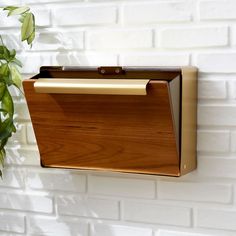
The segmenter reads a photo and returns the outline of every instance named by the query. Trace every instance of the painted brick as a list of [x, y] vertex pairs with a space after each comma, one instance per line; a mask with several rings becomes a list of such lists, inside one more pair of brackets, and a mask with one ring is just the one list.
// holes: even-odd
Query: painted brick
[[5, 11], [0, 11], [0, 22], [1, 28], [15, 27], [19, 27], [20, 25], [20, 23], [19, 23], [17, 18], [16, 17], [12, 17], [8, 18], [7, 16], [7, 12]]
[[[4, 213], [1, 209], [0, 218], [0, 230], [7, 231], [15, 233], [24, 233], [25, 231], [25, 217], [21, 215], [14, 214]], [[2, 236], [2, 233], [1, 234]]]
[[32, 171], [28, 171], [27, 176], [27, 186], [33, 189], [38, 189], [57, 190], [66, 191], [85, 192], [86, 190], [86, 176], [77, 174], [73, 174], [69, 171], [61, 172], [54, 170], [53, 172], [51, 171], [39, 172]]
[[231, 81], [227, 81], [228, 96], [229, 99], [234, 99], [235, 101], [236, 97], [236, 82], [233, 80], [229, 80]]
[[[227, 45], [228, 41], [228, 28], [226, 27], [199, 27], [193, 28], [176, 28], [166, 29], [161, 32], [160, 41], [160, 47], [167, 48], [189, 48], [204, 47], [223, 46]], [[158, 43], [158, 39], [157, 42], [155, 43]]]
[[84, 45], [84, 36], [83, 32], [80, 31], [76, 32], [71, 31], [71, 32], [61, 32], [56, 31], [58, 32], [43, 32], [38, 34], [33, 44], [33, 45], [32, 49], [29, 49], [29, 51], [34, 50], [38, 51], [55, 50], [64, 50], [79, 49], [83, 49]]
[[8, 143], [13, 145], [14, 143], [15, 145], [20, 143], [22, 144], [26, 144], [26, 128], [25, 124], [17, 124], [16, 126], [17, 130], [16, 133], [14, 133]]
[[10, 86], [9, 89], [9, 91], [12, 96], [14, 100], [16, 100], [22, 97], [22, 95], [19, 90], [15, 87], [14, 86]]
[[34, 235], [61, 236], [72, 236], [70, 235], [87, 236], [88, 234], [88, 225], [86, 222], [74, 221], [66, 221], [62, 219], [58, 219], [50, 217], [30, 217], [29, 220], [28, 225], [28, 229], [30, 233], [30, 234]]
[[206, 20], [210, 20], [229, 19], [236, 19], [235, 10], [236, 12], [236, 2], [233, 0], [217, 0], [213, 1], [210, 0], [206, 1], [201, 1], [200, 4], [199, 8], [200, 8], [199, 12], [200, 14], [200, 18]]
[[[65, 2], [65, 0], [37, 0], [37, 2], [34, 1], [36, 0], [24, 0], [25, 3], [29, 3], [33, 4], [36, 3], [37, 4], [48, 3], [61, 2]], [[79, 0], [74, 0], [75, 1], [76, 2]], [[70, 1], [70, 2], [72, 1], [74, 1], [73, 0], [71, 0]]]
[[48, 7], [44, 6], [46, 7], [38, 8], [31, 7], [31, 11], [34, 13], [35, 17], [36, 26], [43, 27], [49, 27], [51, 24], [51, 12], [48, 8]]
[[114, 225], [100, 224], [96, 224], [92, 226], [92, 231], [91, 236], [111, 236], [112, 234], [116, 236], [152, 236], [152, 230], [147, 228], [135, 227], [128, 226], [122, 225]]
[[27, 194], [16, 194], [3, 192], [5, 193], [0, 195], [0, 208], [5, 209], [19, 210], [24, 211], [28, 211], [46, 213], [52, 213], [53, 209], [53, 203], [51, 197], [33, 195]]
[[10, 49], [14, 49], [18, 51], [21, 50], [21, 46], [22, 44], [20, 42], [20, 38], [19, 34], [1, 34], [4, 44]]
[[158, 183], [158, 197], [161, 199], [180, 200], [193, 201], [210, 202], [229, 203], [231, 200], [232, 193], [232, 189], [231, 185], [225, 184], [207, 184], [200, 182], [201, 183], [189, 182], [172, 182], [162, 181]]
[[192, 18], [192, 9], [191, 5], [192, 4], [187, 1], [183, 1], [177, 2], [178, 1], [170, 2], [157, 2], [153, 1], [153, 2], [146, 3], [130, 4], [125, 5], [123, 9], [123, 19], [124, 23], [141, 23], [164, 22], [173, 22], [190, 21]]
[[154, 235], [157, 236], [213, 236], [208, 234], [202, 233], [195, 233], [176, 231], [160, 230]]
[[16, 102], [14, 103], [15, 107], [15, 111], [17, 115], [17, 119], [21, 121], [29, 121], [30, 119], [30, 115], [28, 109], [28, 108], [25, 101], [24, 102], [20, 101], [21, 102]]
[[153, 45], [152, 40], [152, 31], [147, 29], [141, 30], [131, 30], [133, 29], [127, 30], [128, 29], [124, 30], [102, 30], [90, 32], [88, 34], [88, 45], [89, 49], [125, 49], [146, 48], [151, 48]]
[[229, 151], [230, 138], [230, 134], [229, 131], [207, 131], [199, 130], [198, 132], [197, 143], [197, 147], [198, 151], [210, 151], [221, 152], [225, 152]]
[[123, 216], [125, 220], [135, 222], [144, 222], [169, 225], [182, 226], [184, 226], [189, 227], [191, 223], [191, 209], [186, 207], [182, 207], [163, 205], [160, 204], [144, 203], [132, 201], [125, 201], [123, 207]]
[[18, 166], [22, 165], [31, 166], [40, 166], [40, 159], [39, 152], [37, 148], [38, 147], [26, 148], [25, 148], [17, 146], [11, 146], [9, 145], [6, 150], [7, 154], [7, 159], [6, 157], [5, 163], [7, 166], [18, 165]]
[[198, 209], [197, 214], [197, 226], [199, 227], [208, 228], [221, 229], [232, 230], [236, 230], [236, 226], [235, 222], [236, 216], [236, 211], [230, 210], [210, 209]]
[[[13, 188], [23, 188], [25, 184], [24, 182], [25, 172], [23, 170], [19, 170], [15, 169], [11, 170], [6, 168], [3, 171], [3, 178], [0, 182], [0, 186], [2, 187]], [[8, 156], [7, 157], [8, 159]]]
[[91, 7], [85, 6], [87, 7], [78, 7], [64, 8], [66, 7], [61, 8], [57, 8], [53, 10], [53, 20], [56, 24], [60, 26], [81, 25], [93, 25], [106, 24], [115, 23], [116, 21], [116, 7], [110, 6], [89, 6]]
[[225, 126], [236, 125], [236, 118], [235, 120], [236, 114], [236, 107], [235, 105], [227, 104], [219, 105], [199, 105], [198, 108], [198, 124], [201, 125], [223, 125]]
[[236, 26], [232, 26], [231, 29], [231, 35], [232, 45], [234, 45], [235, 47], [236, 43]]
[[88, 185], [88, 189], [89, 193], [95, 194], [110, 195], [122, 196], [126, 197], [145, 198], [154, 198], [155, 196], [155, 182], [151, 180], [134, 179], [124, 178], [117, 178], [98, 176], [90, 176], [89, 178]]
[[231, 150], [232, 152], [236, 152], [236, 131], [232, 131], [234, 132], [231, 132]]
[[65, 53], [58, 53], [53, 59], [53, 64], [56, 65], [60, 65], [71, 66], [75, 65], [86, 66], [98, 66], [96, 67], [103, 65], [112, 66], [116, 66], [117, 64], [117, 55], [108, 53], [79, 53], [71, 52], [67, 52]]
[[225, 158], [209, 157], [211, 158], [203, 157], [198, 157], [198, 166], [197, 171], [199, 175], [203, 177], [206, 176], [218, 177], [227, 178], [236, 178], [236, 162], [235, 158]]
[[17, 233], [11, 233], [13, 232], [9, 233], [3, 232], [5, 233], [1, 232], [1, 236], [19, 236], [19, 234]]
[[3, 6], [15, 5], [19, 4], [19, 0], [2, 0], [1, 3]]
[[28, 144], [36, 144], [36, 140], [32, 124], [28, 124], [26, 127], [26, 135]]
[[199, 54], [197, 60], [197, 65], [199, 68], [201, 72], [223, 73], [231, 73], [236, 72], [236, 54], [234, 53], [207, 53], [205, 54]]
[[198, 98], [203, 99], [225, 99], [227, 95], [226, 81], [216, 80], [201, 80], [199, 81], [198, 82]]
[[69, 195], [71, 196], [61, 196], [57, 198], [57, 202], [58, 210], [59, 215], [73, 215], [93, 218], [118, 219], [119, 217], [119, 206], [117, 201], [105, 199], [91, 198], [87, 198], [74, 195]]
[[51, 56], [48, 52], [46, 53], [25, 54], [17, 57], [22, 61], [23, 65], [22, 73], [29, 74], [34, 74], [38, 73], [41, 66], [46, 65], [51, 65], [52, 63], [52, 54]]
[[189, 55], [187, 54], [183, 54], [163, 53], [134, 53], [132, 54], [127, 54], [121, 55], [120, 59], [120, 63], [121, 65], [132, 66], [179, 66], [189, 65]]

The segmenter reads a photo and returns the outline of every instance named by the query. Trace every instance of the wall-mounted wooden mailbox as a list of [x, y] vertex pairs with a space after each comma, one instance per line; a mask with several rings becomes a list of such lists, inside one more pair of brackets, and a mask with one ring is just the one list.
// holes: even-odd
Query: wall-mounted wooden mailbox
[[42, 166], [96, 170], [104, 170], [135, 173], [177, 176], [187, 173], [196, 168], [196, 112], [197, 90], [196, 82], [197, 74], [196, 68], [190, 67], [183, 68], [117, 67], [102, 67], [96, 68], [86, 67], [42, 67], [39, 74], [30, 79], [23, 82], [24, 89], [41, 157]]

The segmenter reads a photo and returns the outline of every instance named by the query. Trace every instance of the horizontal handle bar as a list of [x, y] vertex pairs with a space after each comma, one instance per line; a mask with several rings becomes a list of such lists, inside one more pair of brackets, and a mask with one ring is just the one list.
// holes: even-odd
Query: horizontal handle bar
[[93, 94], [116, 95], [145, 95], [147, 94], [146, 90], [146, 86], [149, 81], [148, 79], [144, 80], [124, 79], [77, 79], [58, 78], [54, 79], [54, 78], [50, 79], [46, 78], [39, 78], [34, 84], [34, 88], [37, 93], [48, 93], [71, 94]]

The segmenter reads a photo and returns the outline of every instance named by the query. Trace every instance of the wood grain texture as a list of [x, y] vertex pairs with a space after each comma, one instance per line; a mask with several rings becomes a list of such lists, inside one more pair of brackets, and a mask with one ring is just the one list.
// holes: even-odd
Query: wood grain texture
[[177, 176], [180, 174], [179, 165], [179, 159], [173, 124], [173, 120], [170, 107], [169, 89], [167, 81], [158, 81], [152, 80], [148, 85], [147, 92], [147, 96], [132, 96], [102, 95], [38, 94], [34, 92], [33, 84], [35, 80], [25, 80], [23, 84], [27, 101], [41, 156], [42, 165], [48, 167], [57, 167], [87, 169], [106, 170], [140, 173], [170, 175]]

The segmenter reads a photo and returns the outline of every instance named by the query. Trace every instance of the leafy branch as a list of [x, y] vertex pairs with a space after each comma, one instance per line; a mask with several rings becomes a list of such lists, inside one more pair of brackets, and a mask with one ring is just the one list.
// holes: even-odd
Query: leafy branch
[[[19, 67], [23, 67], [21, 61], [17, 59], [15, 49], [10, 50], [4, 43], [2, 36], [0, 34], [0, 168], [0, 176], [2, 176], [2, 169], [4, 166], [4, 161], [6, 154], [5, 147], [8, 141], [12, 134], [16, 132], [16, 128], [14, 122], [14, 104], [12, 96], [9, 90], [10, 87], [13, 86], [20, 90], [21, 86], [21, 74], [19, 71]], [[26, 6], [21, 7], [13, 6], [8, 6], [0, 9], [8, 12], [8, 16], [18, 16], [21, 24], [21, 41], [26, 41], [28, 45], [32, 45], [32, 43], [35, 37], [35, 19], [34, 14], [30, 12], [30, 8]]]

